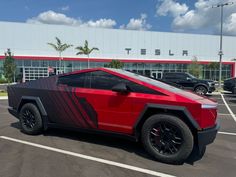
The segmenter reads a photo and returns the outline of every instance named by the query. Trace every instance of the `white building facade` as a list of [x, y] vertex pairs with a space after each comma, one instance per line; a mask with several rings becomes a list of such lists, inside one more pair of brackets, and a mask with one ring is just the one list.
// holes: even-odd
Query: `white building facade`
[[[48, 67], [58, 69], [59, 65], [59, 60], [58, 53], [46, 43], [50, 42], [55, 43], [55, 37], [58, 37], [63, 43], [72, 44], [73, 46], [62, 53], [63, 61], [63, 68], [64, 72], [83, 69], [88, 67], [88, 59], [90, 63], [89, 67], [101, 67], [113, 60], [119, 60], [124, 63], [124, 69], [133, 71], [141, 74], [158, 77], [161, 77], [163, 72], [173, 72], [180, 71], [187, 72], [189, 66], [195, 57], [201, 66], [201, 72], [200, 77], [204, 78], [217, 80], [218, 72], [218, 68], [212, 67], [211, 63], [219, 61], [219, 36], [213, 35], [202, 35], [178, 33], [155, 32], [145, 31], [137, 31], [114, 29], [91, 28], [54, 25], [31, 24], [6, 22], [0, 22], [0, 73], [2, 72], [2, 68], [4, 56], [4, 52], [9, 48], [12, 52], [16, 60], [17, 68], [17, 77], [23, 77], [26, 81], [48, 76]], [[223, 36], [223, 64], [222, 73], [223, 79], [235, 76], [235, 62], [232, 60], [236, 58], [236, 37]], [[77, 56], [75, 46], [83, 46], [86, 39], [89, 43], [89, 47], [97, 47], [100, 51], [95, 51], [91, 54], [89, 59], [84, 55]]]

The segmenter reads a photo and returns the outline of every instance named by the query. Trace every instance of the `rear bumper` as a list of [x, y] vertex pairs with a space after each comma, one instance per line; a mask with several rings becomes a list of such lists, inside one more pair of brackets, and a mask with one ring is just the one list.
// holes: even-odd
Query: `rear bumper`
[[232, 91], [233, 95], [234, 94], [236, 93], [236, 87], [234, 87]]
[[15, 117], [18, 118], [18, 113], [15, 109], [11, 108], [8, 108], [8, 112]]
[[226, 86], [228, 85], [225, 86], [224, 84], [223, 89], [226, 91], [231, 91], [229, 92], [235, 93], [236, 89], [236, 86], [230, 85], [232, 86]]
[[200, 149], [204, 148], [207, 145], [213, 143], [214, 139], [215, 141], [216, 135], [220, 127], [219, 121], [217, 121], [217, 123], [213, 128], [203, 129], [203, 130], [198, 132], [197, 134], [198, 140], [198, 145]]
[[231, 91], [230, 87], [224, 85], [223, 88], [225, 91]]

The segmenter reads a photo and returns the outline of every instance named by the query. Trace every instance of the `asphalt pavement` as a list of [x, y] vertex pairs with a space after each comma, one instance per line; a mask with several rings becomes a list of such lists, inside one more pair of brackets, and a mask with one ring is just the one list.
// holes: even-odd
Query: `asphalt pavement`
[[227, 94], [223, 96], [233, 115], [230, 113], [220, 95], [208, 96], [212, 99], [218, 100], [218, 117], [221, 123], [221, 128], [214, 143], [208, 146], [203, 158], [198, 158], [191, 156], [183, 165], [170, 165], [158, 162], [151, 158], [144, 150], [141, 144], [122, 139], [99, 135], [88, 134], [62, 130], [54, 129], [49, 130], [42, 135], [34, 136], [26, 135], [20, 132], [18, 120], [9, 114], [7, 110], [7, 100], [0, 100], [0, 177], [85, 177], [133, 177], [156, 176], [169, 177], [167, 176], [192, 177], [220, 177], [224, 176], [231, 177], [236, 177], [236, 122], [233, 117], [236, 112], [236, 95]]

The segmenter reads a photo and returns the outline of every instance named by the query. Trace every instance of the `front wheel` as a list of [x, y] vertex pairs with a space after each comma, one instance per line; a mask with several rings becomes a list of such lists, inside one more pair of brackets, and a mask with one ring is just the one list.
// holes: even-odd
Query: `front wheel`
[[198, 94], [201, 95], [206, 95], [207, 93], [207, 88], [204, 86], [197, 86], [194, 91]]
[[22, 132], [23, 132], [30, 135], [35, 135], [41, 133], [41, 132], [43, 128], [43, 124], [41, 115], [38, 109], [34, 104], [30, 103], [26, 103], [21, 109], [20, 111], [20, 115], [19, 117], [22, 130]]
[[193, 137], [192, 133], [187, 125], [181, 120], [177, 117], [171, 115], [163, 114], [154, 115], [147, 119], [142, 128], [142, 142], [146, 151], [159, 161], [167, 163], [177, 164], [182, 163], [186, 160], [191, 153], [193, 149], [193, 143], [194, 145]]

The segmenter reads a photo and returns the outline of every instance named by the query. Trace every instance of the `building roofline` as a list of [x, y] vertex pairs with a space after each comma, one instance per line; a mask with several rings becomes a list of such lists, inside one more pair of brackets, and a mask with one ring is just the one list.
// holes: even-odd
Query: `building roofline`
[[[0, 21], [0, 24], [7, 23], [12, 24], [27, 25], [36, 26], [34, 25], [43, 26], [58, 27], [58, 26], [62, 27], [73, 28], [90, 29], [105, 30], [111, 30], [120, 32], [121, 31], [131, 32], [138, 33], [157, 33], [162, 34], [177, 35], [181, 35], [204, 36], [218, 37], [220, 35], [214, 34], [200, 34], [196, 33], [178, 32], [174, 32], [156, 31], [150, 31], [132, 30], [123, 29], [111, 28], [98, 28], [88, 27], [74, 26], [59, 24], [45, 24], [35, 23], [37, 24], [22, 22], [16, 22], [4, 21]], [[231, 37], [236, 38], [236, 36], [232, 35], [222, 35], [225, 37]]]

